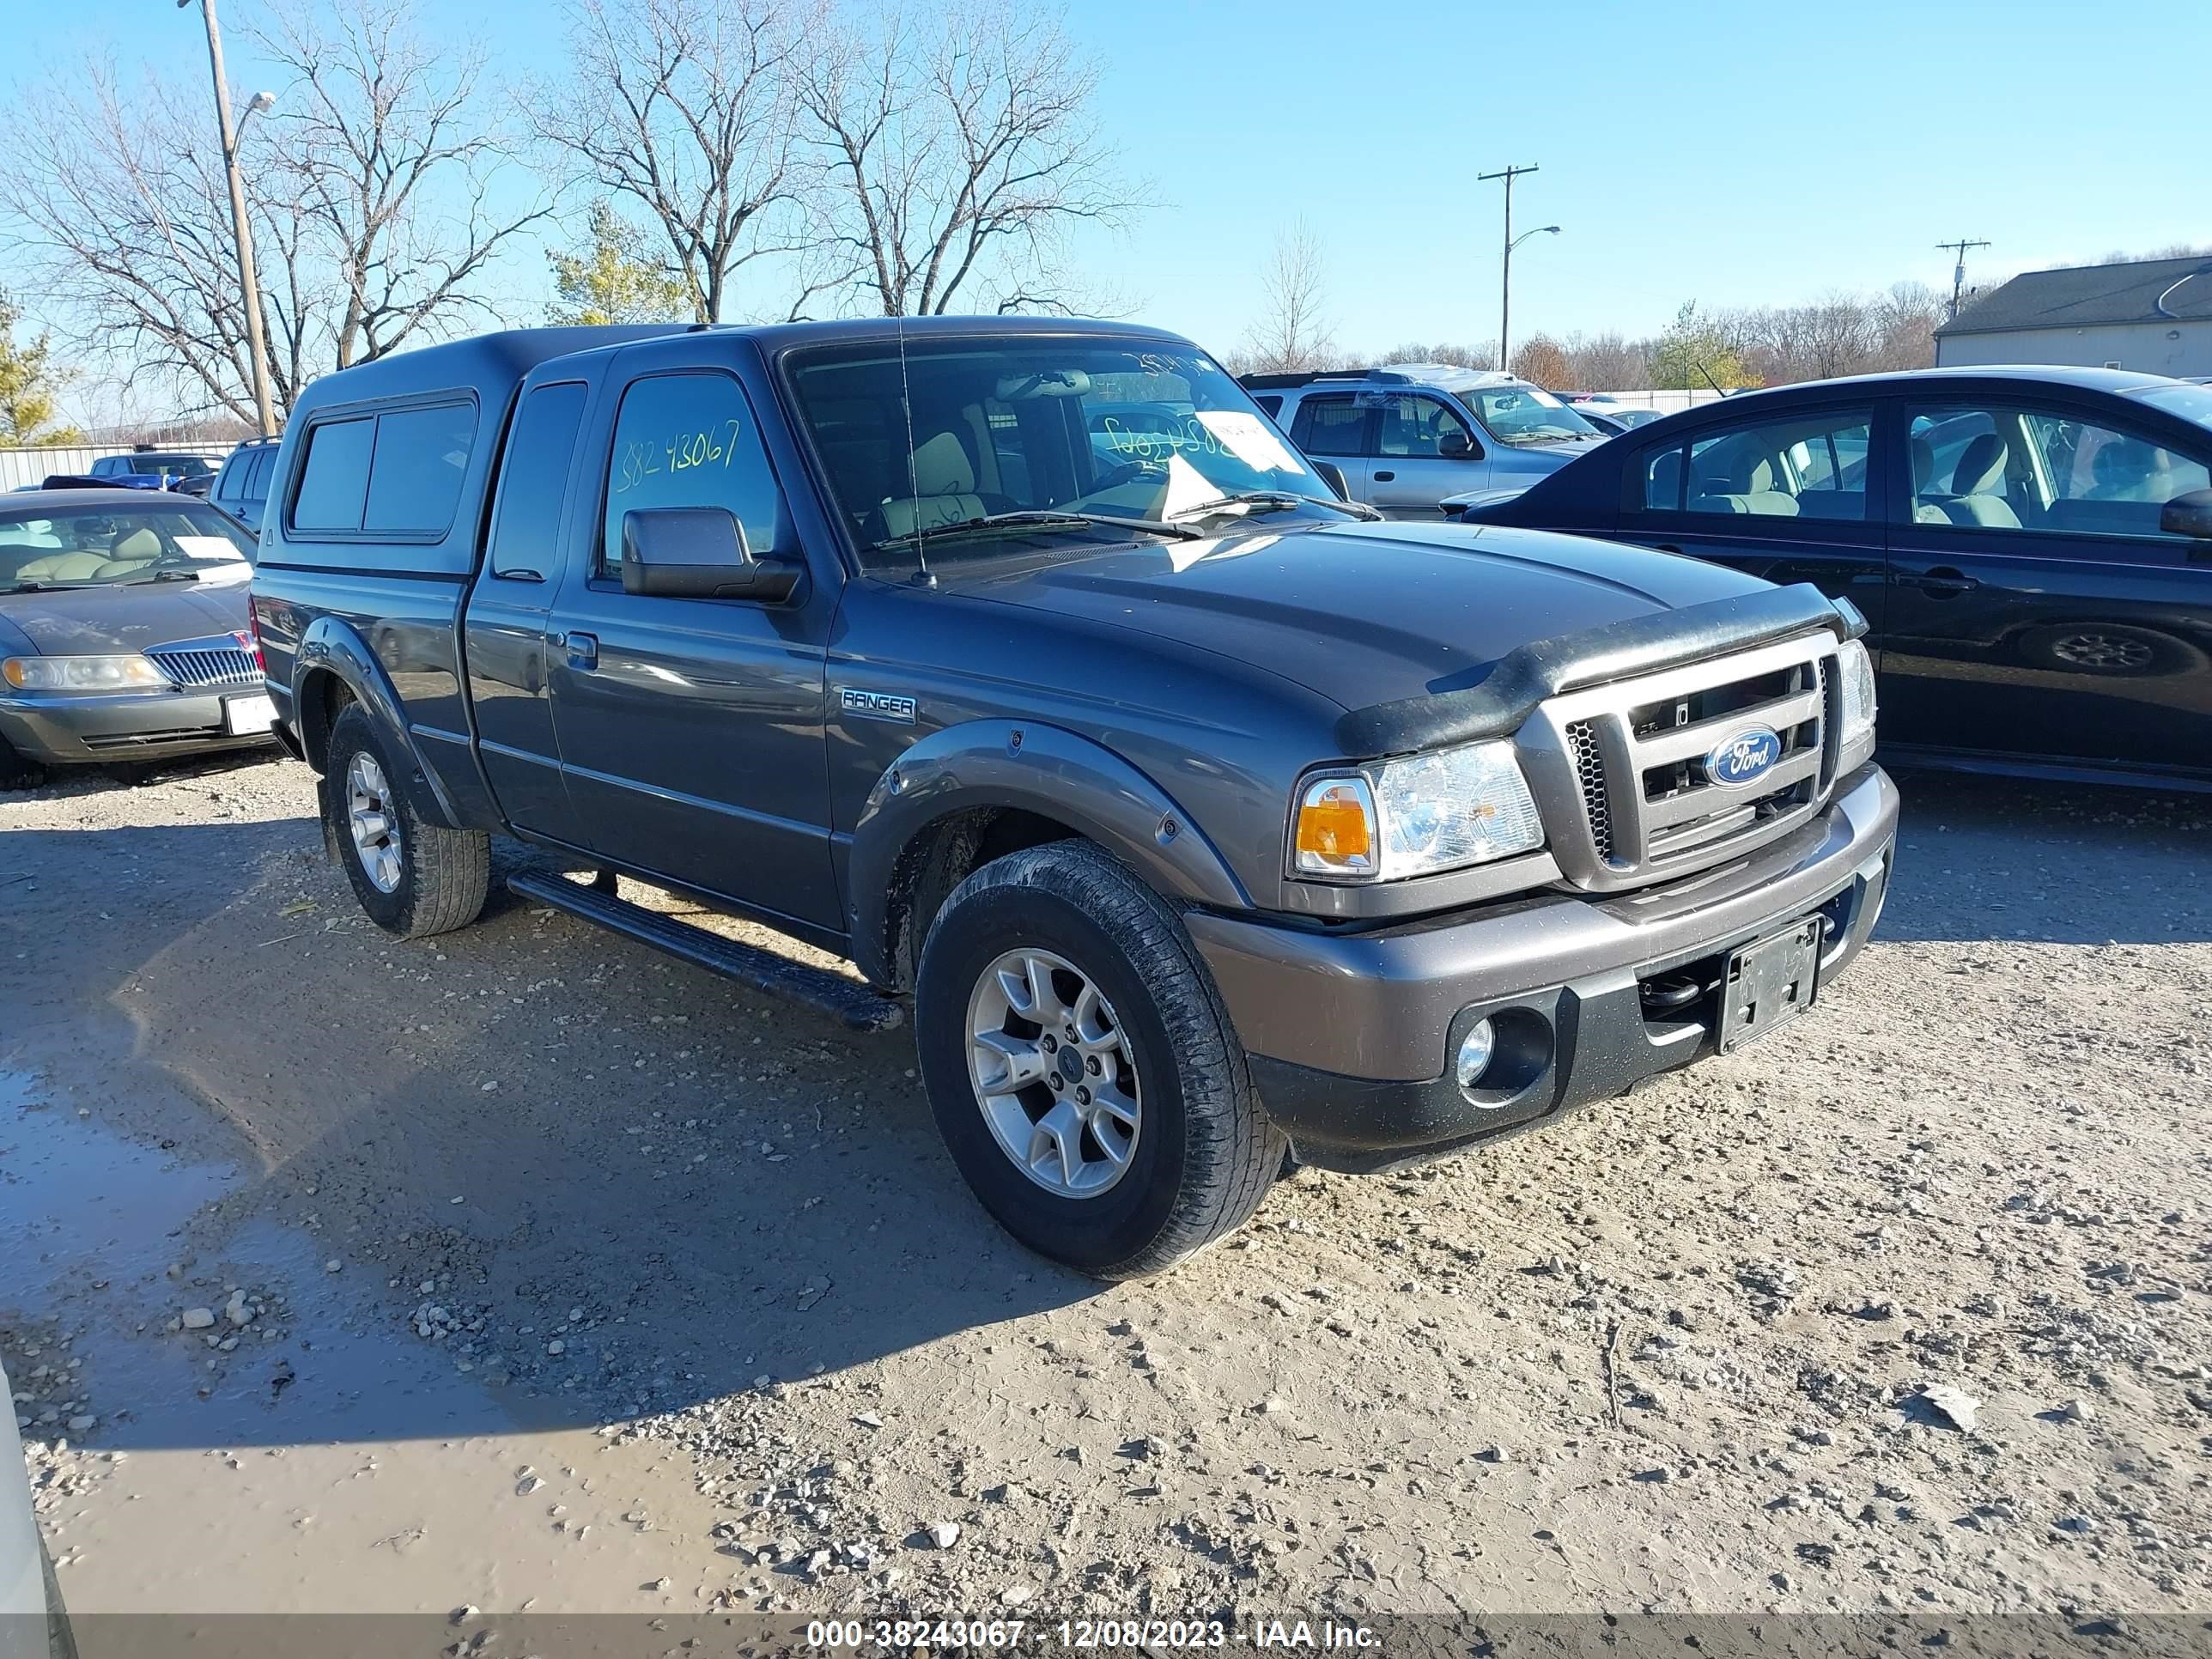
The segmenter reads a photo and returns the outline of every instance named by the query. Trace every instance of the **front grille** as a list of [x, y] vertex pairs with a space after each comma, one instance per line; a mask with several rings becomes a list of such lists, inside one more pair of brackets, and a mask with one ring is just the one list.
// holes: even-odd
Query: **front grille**
[[187, 690], [237, 686], [258, 687], [263, 678], [262, 668], [252, 652], [229, 636], [214, 640], [185, 641], [151, 647], [145, 653], [173, 684]]
[[[1567, 879], [1594, 890], [1613, 890], [1698, 869], [1768, 841], [1812, 814], [1833, 783], [1836, 683], [1831, 672], [1833, 636], [1823, 634], [1552, 699], [1533, 723], [1531, 759], [1559, 769], [1553, 801], [1578, 805], [1588, 839], [1554, 834], [1553, 851]], [[1773, 760], [1757, 777], [1738, 785], [1713, 775], [1719, 750], [1753, 727], [1771, 731], [1778, 743]]]
[[1590, 722], [1577, 720], [1565, 728], [1568, 753], [1574, 764], [1595, 850], [1601, 860], [1612, 857], [1613, 840], [1609, 804], [1607, 798], [1604, 769]]

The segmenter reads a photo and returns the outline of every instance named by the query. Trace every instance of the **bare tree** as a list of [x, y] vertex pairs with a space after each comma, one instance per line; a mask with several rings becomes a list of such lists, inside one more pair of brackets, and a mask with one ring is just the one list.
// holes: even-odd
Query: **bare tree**
[[1324, 314], [1326, 301], [1325, 254], [1319, 237], [1310, 223], [1302, 219], [1279, 234], [1261, 276], [1262, 310], [1248, 333], [1244, 359], [1261, 372], [1297, 372], [1321, 368], [1335, 348]]
[[887, 314], [943, 314], [969, 296], [1000, 311], [1079, 309], [1084, 300], [1065, 264], [1064, 236], [1079, 224], [1119, 226], [1140, 203], [1145, 189], [1120, 174], [1096, 137], [1089, 112], [1098, 76], [1065, 35], [1058, 13], [1001, 0], [950, 0], [920, 20], [894, 7], [863, 25], [841, 21], [799, 75], [799, 94], [823, 163], [820, 230], [833, 264], [817, 281], [845, 281], [865, 308]]
[[1594, 392], [1640, 390], [1650, 385], [1650, 371], [1648, 349], [1641, 343], [1630, 343], [1616, 330], [1586, 338], [1576, 333], [1561, 342], [1570, 363], [1569, 376], [1575, 388]]
[[1933, 366], [1935, 359], [1933, 334], [1946, 315], [1945, 299], [1925, 283], [1906, 281], [1895, 283], [1876, 304], [1878, 342], [1870, 370], [1895, 370]]
[[[40, 100], [44, 118], [11, 126], [0, 169], [0, 210], [12, 223], [55, 328], [92, 362], [114, 365], [116, 383], [127, 392], [150, 381], [156, 394], [196, 410], [222, 409], [247, 420], [253, 416], [246, 317], [236, 280], [228, 193], [203, 85], [172, 85], [149, 74], [126, 86], [106, 63], [94, 63], [53, 85]], [[305, 236], [304, 212], [292, 192], [248, 193], [264, 281], [264, 303], [277, 402], [288, 406], [306, 377], [319, 293], [295, 261]], [[265, 121], [247, 128], [242, 162], [250, 182], [268, 177], [275, 149], [273, 131]]]
[[1547, 335], [1538, 331], [1513, 352], [1511, 371], [1522, 380], [1548, 390], [1586, 390], [1573, 384], [1573, 363], [1564, 346]]
[[1413, 341], [1394, 347], [1379, 360], [1384, 362], [1437, 363], [1473, 369], [1492, 369], [1497, 363], [1497, 343], [1486, 341], [1478, 343], [1424, 344]]
[[328, 30], [302, 13], [288, 13], [254, 36], [266, 54], [296, 77], [279, 102], [277, 168], [303, 208], [315, 255], [329, 262], [339, 295], [330, 325], [337, 367], [373, 360], [471, 313], [495, 315], [473, 286], [507, 240], [548, 216], [543, 202], [501, 207], [493, 176], [503, 168], [509, 147], [495, 118], [493, 94], [483, 84], [482, 48], [418, 35], [410, 0], [339, 0]]
[[641, 208], [665, 241], [669, 273], [685, 285], [697, 321], [720, 321], [739, 270], [756, 258], [796, 251], [770, 231], [790, 210], [800, 183], [793, 79], [794, 51], [823, 26], [821, 12], [800, 0], [580, 0], [570, 14], [571, 73], [565, 82], [539, 88], [532, 100], [533, 125], [540, 138], [583, 166], [596, 191]]
[[[316, 374], [370, 359], [493, 309], [483, 296], [488, 265], [502, 244], [539, 216], [531, 206], [494, 212], [491, 180], [502, 153], [475, 57], [417, 39], [405, 9], [342, 0], [327, 35], [300, 25], [262, 42], [295, 73], [274, 115], [249, 124], [241, 141], [275, 395], [283, 408]], [[218, 410], [253, 418], [246, 317], [236, 280], [227, 185], [203, 83], [122, 82], [109, 65], [94, 64], [42, 98], [43, 119], [15, 125], [0, 142], [0, 210], [20, 237], [55, 330], [94, 364], [187, 414]]]

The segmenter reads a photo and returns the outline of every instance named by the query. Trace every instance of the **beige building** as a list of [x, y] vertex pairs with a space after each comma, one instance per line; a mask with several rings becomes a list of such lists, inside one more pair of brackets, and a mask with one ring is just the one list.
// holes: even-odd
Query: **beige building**
[[2212, 257], [2194, 257], [2039, 270], [2024, 274], [1971, 300], [1954, 319], [1936, 330], [1936, 364], [1946, 368], [2000, 364], [2050, 364], [2114, 368], [2181, 377], [2212, 377]]

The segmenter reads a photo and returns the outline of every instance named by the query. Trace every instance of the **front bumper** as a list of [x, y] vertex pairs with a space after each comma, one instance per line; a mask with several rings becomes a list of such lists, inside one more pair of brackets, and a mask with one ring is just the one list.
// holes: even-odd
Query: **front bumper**
[[[163, 691], [79, 696], [46, 693], [0, 696], [0, 736], [25, 760], [42, 764], [113, 763], [243, 748], [268, 743], [270, 734], [259, 732], [234, 735], [226, 731], [222, 694]], [[230, 695], [252, 695], [256, 687], [238, 687]]]
[[[1665, 885], [1602, 897], [1547, 893], [1485, 910], [1358, 933], [1318, 933], [1196, 911], [1185, 919], [1248, 1051], [1262, 1103], [1306, 1163], [1357, 1173], [1387, 1169], [1529, 1127], [1714, 1052], [1718, 992], [1661, 1011], [1670, 992], [1713, 980], [1726, 953], [1817, 911], [1826, 925], [1818, 981], [1824, 988], [1855, 957], [1880, 915], [1893, 849], [1899, 798], [1888, 777], [1871, 764], [1845, 781], [1828, 808], [1786, 837], [1739, 860]], [[1468, 1029], [1487, 1016], [1500, 1036], [1496, 1087], [1485, 1087], [1479, 1105], [1459, 1089], [1449, 1063]]]

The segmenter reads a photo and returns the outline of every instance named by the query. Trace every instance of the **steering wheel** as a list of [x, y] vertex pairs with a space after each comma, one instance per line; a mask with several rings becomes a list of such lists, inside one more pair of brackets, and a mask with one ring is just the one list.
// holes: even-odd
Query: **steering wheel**
[[1164, 471], [1164, 464], [1145, 459], [1135, 459], [1119, 465], [1094, 481], [1091, 493], [1102, 491]]

